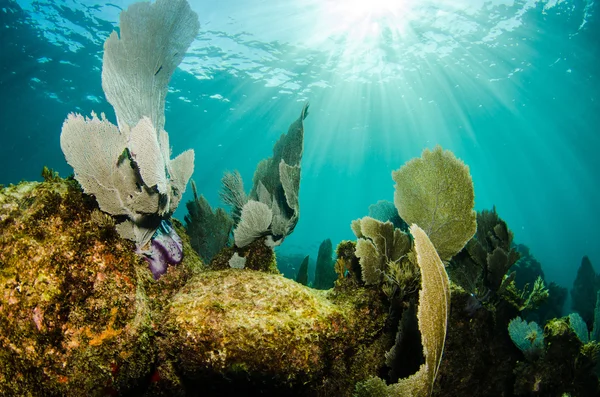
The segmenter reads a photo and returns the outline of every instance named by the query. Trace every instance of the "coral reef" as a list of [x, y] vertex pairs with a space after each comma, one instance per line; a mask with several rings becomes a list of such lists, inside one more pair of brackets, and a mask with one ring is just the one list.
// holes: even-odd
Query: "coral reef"
[[[162, 309], [170, 298], [201, 265], [193, 254], [189, 254], [181, 265], [170, 268], [160, 282], [155, 282], [144, 260], [134, 253], [133, 243], [119, 238], [112, 218], [100, 212], [94, 199], [82, 194], [79, 185], [73, 180], [62, 180], [55, 175], [51, 179], [45, 172], [46, 183], [27, 182], [0, 190], [0, 389], [11, 395], [22, 396], [31, 395], [34, 384], [37, 395], [105, 395], [110, 393], [124, 395], [135, 393], [146, 381], [155, 358], [155, 348], [152, 342]], [[185, 239], [181, 243], [190, 251], [189, 244]]]
[[548, 321], [543, 330], [527, 316], [545, 319], [558, 312], [566, 294], [558, 287], [545, 288], [541, 266], [522, 246], [523, 257], [515, 272], [507, 274], [519, 257], [507, 225], [493, 209], [475, 214], [473, 186], [468, 167], [450, 152], [437, 147], [394, 172], [395, 190], [394, 203], [378, 202], [365, 217], [351, 223], [357, 240], [340, 242], [333, 265], [331, 240], [325, 240], [319, 249], [314, 286], [327, 291], [307, 287], [309, 256], [305, 257], [294, 281], [279, 274], [274, 248], [292, 233], [299, 219], [300, 167], [308, 103], [273, 148], [273, 156], [258, 163], [249, 195], [238, 172], [224, 174], [221, 197], [231, 208], [231, 217], [219, 208], [215, 212], [193, 186], [194, 200], [187, 204], [186, 227], [172, 217], [193, 171], [193, 152], [188, 151], [171, 160], [168, 134], [164, 130], [164, 109], [168, 81], [198, 30], [198, 19], [184, 0], [134, 4], [121, 15], [120, 34], [113, 32], [106, 41], [101, 84], [117, 116], [117, 127], [102, 117], [70, 115], [62, 126], [61, 147], [76, 176], [65, 181], [47, 167], [41, 172], [45, 182], [27, 182], [0, 188], [0, 394], [10, 396], [194, 396], [251, 395], [392, 397], [399, 396], [598, 396], [600, 391], [595, 369], [600, 348], [600, 298], [595, 271], [585, 256], [571, 295], [578, 313]]
[[[375, 291], [354, 288], [351, 294], [341, 294], [332, 289], [327, 295], [276, 275], [247, 269], [262, 260], [273, 270], [274, 260], [272, 250], [259, 240], [248, 246], [247, 268], [206, 272], [184, 233], [182, 243], [185, 249], [184, 262], [178, 267], [169, 267], [164, 276], [155, 281], [144, 261], [134, 253], [132, 243], [119, 237], [112, 218], [99, 211], [94, 200], [83, 194], [76, 182], [59, 180], [55, 182], [25, 183], [0, 191], [0, 282], [3, 293], [0, 297], [0, 389], [10, 391], [11, 395], [28, 395], [34, 383], [41, 395], [175, 395], [174, 383], [183, 387], [203, 379], [213, 379], [215, 391], [252, 385], [257, 390], [287, 390], [298, 395], [349, 395], [357, 381], [376, 374], [383, 363], [388, 336], [381, 333], [386, 309]], [[200, 335], [217, 338], [207, 345], [181, 331], [195, 324]], [[271, 371], [278, 382], [264, 384], [268, 378], [263, 371]], [[192, 350], [205, 352], [194, 359], [184, 353]], [[271, 354], [255, 355], [259, 346]], [[218, 354], [212, 349], [221, 343], [223, 348]], [[183, 226], [174, 220], [174, 227], [181, 232]], [[193, 364], [208, 359], [194, 370]], [[222, 328], [210, 330], [209, 324]]]
[[598, 379], [594, 371], [597, 356], [600, 349], [599, 345], [594, 342], [584, 344], [579, 338], [569, 322], [569, 317], [552, 320], [546, 324], [544, 331], [545, 350], [543, 356], [532, 362], [520, 362], [515, 369], [516, 377], [514, 395], [535, 396], [539, 395], [560, 397], [566, 394], [577, 396], [596, 396], [600, 394], [600, 389]]

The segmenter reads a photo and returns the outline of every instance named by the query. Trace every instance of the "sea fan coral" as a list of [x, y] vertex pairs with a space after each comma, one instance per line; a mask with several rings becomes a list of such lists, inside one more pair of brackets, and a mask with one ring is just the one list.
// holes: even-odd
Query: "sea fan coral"
[[164, 129], [164, 108], [168, 81], [199, 29], [198, 18], [185, 0], [159, 0], [154, 3], [136, 3], [120, 15], [120, 36], [114, 31], [105, 42], [102, 76], [102, 86], [108, 100], [113, 106], [117, 117], [118, 127], [109, 122], [102, 113], [99, 119], [94, 113], [90, 119], [79, 115], [69, 115], [63, 125], [60, 142], [67, 161], [74, 169], [75, 177], [86, 193], [94, 196], [102, 210], [118, 218], [117, 230], [122, 237], [135, 241], [139, 252], [150, 258], [155, 276], [163, 271], [167, 264], [161, 262], [171, 257], [164, 248], [177, 246], [176, 239], [170, 237], [165, 245], [165, 236], [173, 236], [174, 231], [156, 233], [156, 244], [146, 246], [163, 221], [168, 219], [177, 207], [194, 168], [194, 152], [190, 149], [172, 160], [168, 134]]

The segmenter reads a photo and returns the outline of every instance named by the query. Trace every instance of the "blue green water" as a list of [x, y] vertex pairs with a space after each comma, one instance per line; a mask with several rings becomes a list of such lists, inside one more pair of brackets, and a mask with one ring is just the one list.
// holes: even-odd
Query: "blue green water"
[[[316, 257], [319, 242], [330, 237], [334, 243], [353, 237], [349, 222], [367, 214], [369, 205], [381, 199], [394, 200], [391, 172], [436, 143], [452, 151], [470, 166], [475, 186], [477, 210], [495, 207], [514, 233], [516, 242], [526, 244], [543, 266], [547, 279], [570, 287], [582, 255], [588, 255], [596, 269], [600, 269], [600, 20], [600, 7], [596, 1], [368, 0], [191, 0], [191, 5], [200, 17], [201, 30], [171, 82], [166, 107], [166, 126], [175, 155], [191, 147], [197, 152], [194, 179], [199, 189], [214, 206], [220, 205], [218, 194], [223, 171], [239, 169], [249, 189], [256, 164], [271, 153], [273, 144], [299, 114], [304, 101], [311, 101], [310, 114], [307, 118], [300, 195], [300, 224], [278, 250]], [[45, 164], [65, 176], [72, 173], [59, 147], [60, 128], [68, 112], [103, 112], [114, 122], [114, 112], [103, 96], [100, 77], [103, 41], [118, 23], [118, 13], [132, 1], [99, 2], [90, 0], [48, 1], [0, 0], [0, 184], [40, 179], [40, 171]], [[174, 216], [182, 219], [186, 209], [182, 204]], [[183, 201], [192, 197], [189, 188]]]

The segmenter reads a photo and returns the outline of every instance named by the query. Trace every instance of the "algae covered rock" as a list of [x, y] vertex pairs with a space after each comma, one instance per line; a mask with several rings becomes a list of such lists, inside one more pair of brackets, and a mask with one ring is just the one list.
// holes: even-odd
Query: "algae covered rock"
[[54, 175], [45, 182], [23, 183], [0, 190], [0, 389], [7, 395], [80, 395], [133, 394], [149, 375], [155, 356], [153, 341], [158, 313], [168, 297], [183, 284], [192, 272], [187, 265], [173, 266], [160, 282], [154, 282], [146, 262], [134, 253], [134, 243], [120, 238], [115, 229], [113, 220], [99, 211], [93, 198], [83, 195], [77, 182], [61, 180]]
[[357, 380], [376, 373], [383, 361], [384, 346], [376, 330], [383, 326], [382, 306], [370, 295], [371, 291], [358, 292], [352, 299], [344, 300], [330, 292], [313, 290], [279, 275], [256, 271], [232, 269], [202, 273], [196, 276], [175, 296], [166, 316], [162, 330], [161, 349], [163, 357], [172, 357], [174, 371], [181, 375], [181, 384], [196, 388], [200, 384], [203, 391], [209, 395], [243, 390], [247, 393], [258, 390], [269, 395], [349, 395]]
[[535, 396], [539, 395], [560, 397], [566, 394], [583, 397], [600, 395], [600, 386], [595, 368], [600, 347], [596, 342], [583, 343], [577, 335], [568, 316], [563, 318], [550, 320], [545, 326], [544, 333], [545, 350], [544, 355], [532, 362], [527, 361], [519, 362], [514, 371], [516, 376], [514, 394], [522, 396]]

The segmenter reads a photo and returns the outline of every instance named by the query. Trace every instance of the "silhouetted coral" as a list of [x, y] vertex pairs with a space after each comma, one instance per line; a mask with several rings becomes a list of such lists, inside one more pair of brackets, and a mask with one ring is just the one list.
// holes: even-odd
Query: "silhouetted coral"
[[584, 256], [579, 268], [570, 293], [571, 295], [571, 306], [574, 311], [579, 313], [589, 327], [591, 327], [594, 317], [594, 311], [598, 289], [597, 275], [588, 257]]
[[315, 271], [315, 275], [313, 288], [320, 289], [327, 289], [332, 288], [337, 277], [337, 275], [334, 269], [334, 263], [332, 258], [333, 250], [331, 239], [326, 239], [321, 244], [319, 248]]
[[202, 195], [198, 196], [195, 185], [192, 181], [192, 187], [194, 200], [186, 203], [188, 213], [184, 218], [186, 225], [186, 231], [190, 239], [193, 248], [201, 257], [205, 263], [209, 263], [216, 254], [228, 244], [233, 224], [232, 218], [221, 208], [217, 208], [214, 212], [207, 200]]
[[485, 210], [477, 213], [477, 231], [475, 235], [457, 255], [451, 260], [448, 271], [452, 280], [466, 290], [482, 300], [488, 300], [508, 285], [510, 280], [505, 278], [506, 273], [519, 258], [518, 252], [511, 247], [513, 235], [505, 223], [498, 215], [494, 207], [491, 211]]
[[520, 256], [516, 263], [512, 266], [510, 270], [516, 272], [515, 283], [518, 289], [523, 289], [526, 284], [532, 285], [539, 276], [545, 281], [545, 278], [541, 263], [531, 254], [529, 248], [523, 244], [517, 244], [516, 249]]
[[298, 273], [296, 277], [296, 282], [306, 286], [308, 285], [308, 272], [309, 256], [306, 256], [302, 262], [298, 271]]
[[385, 200], [378, 200], [377, 203], [370, 205], [368, 211], [369, 211], [368, 216], [378, 220], [382, 222], [390, 222], [394, 224], [394, 227], [406, 232], [408, 231], [409, 226], [400, 216], [396, 207], [392, 202]]

